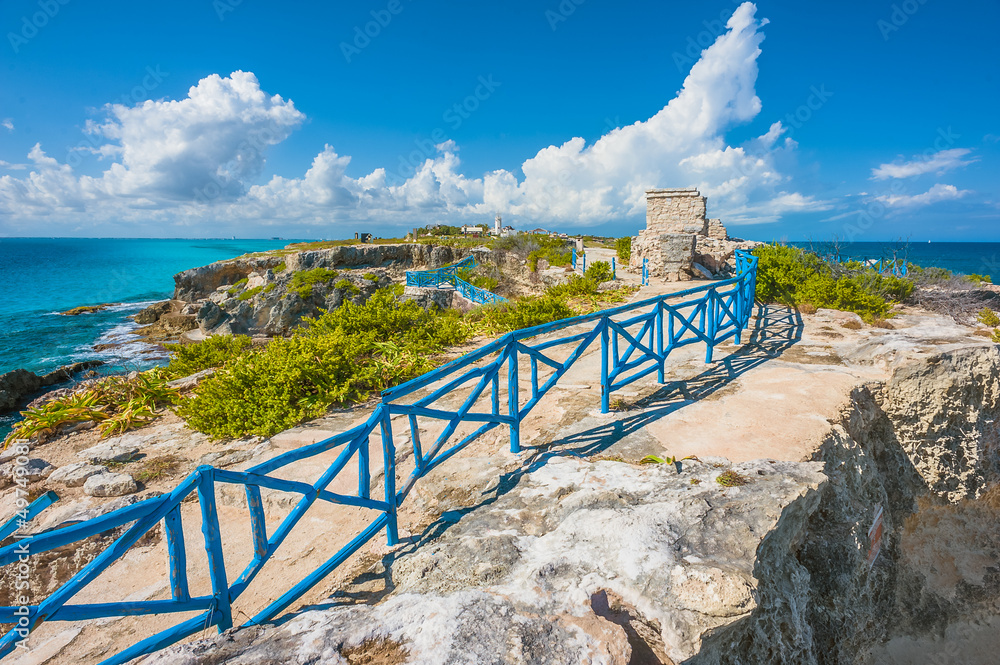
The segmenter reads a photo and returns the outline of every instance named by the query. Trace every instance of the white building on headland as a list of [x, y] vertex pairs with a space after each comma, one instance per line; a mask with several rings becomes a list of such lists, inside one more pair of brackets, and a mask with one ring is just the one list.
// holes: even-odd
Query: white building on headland
[[489, 234], [499, 237], [506, 237], [516, 235], [517, 231], [511, 226], [502, 226], [502, 219], [500, 214], [498, 213], [495, 218], [493, 230], [492, 228]]

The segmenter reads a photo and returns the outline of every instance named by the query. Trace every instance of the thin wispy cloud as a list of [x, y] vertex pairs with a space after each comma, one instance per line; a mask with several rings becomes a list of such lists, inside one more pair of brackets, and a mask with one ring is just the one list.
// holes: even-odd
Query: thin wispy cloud
[[913, 208], [927, 206], [939, 202], [959, 199], [972, 193], [970, 190], [961, 190], [953, 185], [941, 184], [935, 184], [925, 193], [914, 195], [885, 195], [876, 197], [876, 200], [880, 201], [887, 206], [895, 208]]
[[930, 173], [939, 175], [955, 169], [969, 165], [975, 160], [965, 159], [972, 151], [964, 148], [954, 148], [939, 151], [928, 156], [918, 157], [908, 161], [882, 164], [876, 168], [872, 169], [872, 179], [879, 180], [908, 178]]
[[8, 118], [0, 120], [0, 126], [1, 126], [9, 131], [14, 131], [14, 125], [12, 119]]

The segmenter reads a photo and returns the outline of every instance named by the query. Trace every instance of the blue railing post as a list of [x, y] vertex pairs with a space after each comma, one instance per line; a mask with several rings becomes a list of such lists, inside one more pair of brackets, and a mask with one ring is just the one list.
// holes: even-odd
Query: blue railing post
[[370, 486], [371, 482], [370, 475], [370, 440], [366, 438], [360, 445], [358, 451], [358, 463], [359, 467], [358, 476], [358, 494], [359, 498], [367, 499], [370, 498]]
[[387, 545], [391, 547], [398, 543], [397, 513], [397, 505], [395, 483], [396, 478], [395, 449], [392, 437], [391, 418], [391, 411], [383, 405], [383, 416], [381, 422], [381, 435], [383, 447], [383, 460], [385, 495], [385, 500], [387, 504], [387, 521], [386, 525]]
[[512, 337], [507, 347], [508, 361], [508, 415], [513, 419], [509, 426], [510, 438], [510, 452], [516, 454], [521, 451], [520, 444], [519, 386], [518, 381], [518, 365], [516, 345], [516, 340]]
[[197, 467], [200, 474], [197, 490], [202, 514], [202, 529], [208, 561], [209, 572], [214, 600], [214, 606], [209, 618], [208, 625], [217, 624], [220, 633], [232, 627], [232, 614], [221, 539], [219, 520], [215, 497], [214, 468], [208, 465]]
[[616, 259], [613, 255], [611, 264], [612, 270], [612, 281], [616, 281]]
[[641, 285], [644, 286], [648, 285], [648, 279], [649, 275], [648, 270], [648, 259], [644, 258], [642, 261], [641, 276]]
[[577, 265], [577, 251], [575, 245], [572, 248], [572, 259], [571, 257], [572, 267], [575, 269]]
[[610, 391], [609, 368], [609, 326], [606, 316], [600, 321], [601, 329], [601, 413], [608, 413], [610, 409]]
[[713, 359], [713, 354], [716, 334], [717, 314], [717, 295], [715, 289], [711, 288], [706, 295], [705, 310], [705, 332], [708, 340], [705, 363], [711, 363]]
[[582, 273], [585, 277], [586, 273], [586, 255], [585, 251], [582, 255]]
[[661, 384], [665, 382], [665, 365], [666, 355], [664, 352], [664, 332], [663, 323], [664, 309], [662, 301], [657, 303], [656, 310], [655, 328], [656, 342], [656, 351], [658, 358], [658, 382]]

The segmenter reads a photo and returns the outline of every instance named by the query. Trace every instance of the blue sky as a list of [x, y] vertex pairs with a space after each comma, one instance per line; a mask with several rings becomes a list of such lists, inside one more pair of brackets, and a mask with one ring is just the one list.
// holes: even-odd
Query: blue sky
[[7, 0], [0, 9], [0, 235], [346, 237], [361, 229], [387, 235], [430, 222], [490, 221], [495, 210], [516, 226], [623, 235], [644, 225], [644, 188], [696, 185], [709, 197], [709, 215], [722, 218], [734, 235], [759, 239], [1000, 240], [1000, 84], [998, 80], [1000, 3], [940, 1], [807, 3], [782, 1], [685, 3], [578, 0], [527, 2], [423, 2], [416, 0], [322, 3], [209, 0], [150, 3]]

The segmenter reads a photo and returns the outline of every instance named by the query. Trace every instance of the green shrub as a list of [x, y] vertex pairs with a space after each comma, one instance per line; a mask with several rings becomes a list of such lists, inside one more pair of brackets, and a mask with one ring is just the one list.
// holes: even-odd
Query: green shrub
[[287, 268], [285, 261], [281, 261], [280, 263], [275, 266], [272, 270], [274, 273], [278, 273], [283, 271]]
[[992, 280], [991, 276], [987, 275], [981, 275], [973, 273], [965, 276], [966, 280], [976, 285], [988, 284], [992, 284]]
[[1000, 326], [1000, 317], [994, 311], [989, 308], [983, 308], [977, 315], [976, 320], [981, 323], [989, 327], [995, 327]]
[[378, 282], [380, 277], [376, 274], [372, 272], [368, 272], [363, 275], [363, 278], [370, 281]]
[[438, 362], [436, 354], [448, 347], [466, 341], [471, 331], [456, 311], [428, 312], [411, 302], [397, 303], [393, 288], [378, 290], [366, 303], [358, 305], [350, 302], [315, 319], [306, 319], [305, 325], [290, 338], [273, 340], [265, 349], [243, 355], [200, 384], [194, 397], [181, 402], [178, 411], [191, 426], [214, 437], [239, 437], [251, 433], [267, 436], [319, 415], [332, 405], [365, 399], [371, 394], [419, 375], [433, 368]]
[[911, 279], [882, 275], [854, 261], [832, 266], [814, 254], [797, 248], [774, 244], [757, 247], [753, 252], [758, 258], [757, 299], [763, 302], [784, 304], [796, 307], [803, 304], [854, 312], [869, 322], [887, 316], [893, 302], [902, 302], [912, 294], [915, 285]]
[[612, 271], [610, 263], [603, 261], [596, 261], [586, 269], [586, 277], [594, 281], [599, 284], [600, 283], [612, 280]]
[[489, 276], [476, 274], [477, 269], [464, 268], [456, 271], [456, 277], [478, 288], [489, 291], [493, 291], [499, 284], [499, 280]]
[[237, 300], [246, 301], [251, 299], [264, 290], [265, 286], [259, 286], [249, 289], [237, 296]]
[[334, 286], [337, 289], [346, 291], [351, 294], [355, 294], [360, 293], [360, 289], [352, 282], [345, 278], [338, 281]]
[[616, 239], [616, 251], [618, 260], [625, 264], [629, 263], [631, 256], [632, 237], [629, 236]]
[[186, 345], [170, 345], [170, 349], [174, 351], [174, 355], [164, 370], [166, 375], [172, 378], [179, 378], [191, 375], [204, 369], [221, 367], [231, 360], [242, 356], [251, 351], [252, 345], [250, 337], [243, 335], [232, 336], [228, 335], [214, 335], [199, 343]]
[[248, 283], [248, 278], [243, 278], [232, 285], [226, 292], [231, 296], [232, 296], [239, 292], [242, 287]]
[[301, 298], [306, 299], [311, 298], [313, 291], [313, 286], [317, 284], [324, 284], [330, 282], [339, 275], [339, 271], [331, 269], [321, 268], [316, 268], [311, 270], [294, 272], [289, 287], [289, 292], [298, 294]]
[[548, 295], [543, 296], [529, 297], [479, 308], [470, 314], [470, 318], [478, 331], [489, 334], [501, 334], [574, 316], [575, 314], [562, 299]]

